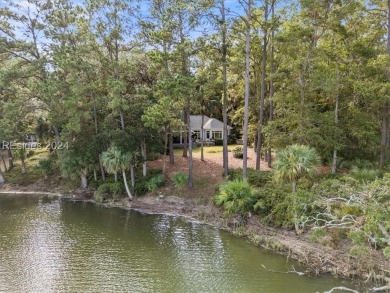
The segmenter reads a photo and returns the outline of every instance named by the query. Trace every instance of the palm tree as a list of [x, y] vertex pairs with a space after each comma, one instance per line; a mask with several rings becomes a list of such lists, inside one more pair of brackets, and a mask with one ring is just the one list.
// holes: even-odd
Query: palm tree
[[[277, 180], [284, 180], [286, 179], [292, 182], [292, 191], [294, 195], [297, 190], [297, 183], [298, 179], [302, 177], [306, 174], [314, 173], [316, 166], [320, 163], [320, 159], [315, 150], [308, 146], [295, 144], [289, 146], [285, 149], [281, 150], [277, 152], [277, 159], [273, 165], [275, 169], [275, 175]], [[293, 198], [294, 202], [293, 206], [294, 212], [294, 218], [295, 230], [298, 235], [302, 232], [299, 227], [298, 214], [297, 198], [295, 195]]]
[[129, 166], [131, 159], [131, 157], [129, 153], [123, 153], [116, 147], [112, 147], [102, 154], [102, 159], [103, 165], [106, 169], [108, 173], [115, 174], [116, 174], [121, 171], [122, 173], [125, 186], [128, 195], [131, 201], [133, 197], [129, 188], [126, 177], [126, 170], [127, 166]]
[[289, 146], [286, 148], [277, 152], [277, 158], [273, 165], [275, 171], [275, 175], [277, 180], [284, 180], [286, 179], [292, 182], [292, 190], [294, 194], [297, 190], [297, 183], [298, 179], [302, 177], [306, 174], [314, 173], [316, 166], [320, 163], [320, 159], [315, 150], [308, 146], [295, 144]]

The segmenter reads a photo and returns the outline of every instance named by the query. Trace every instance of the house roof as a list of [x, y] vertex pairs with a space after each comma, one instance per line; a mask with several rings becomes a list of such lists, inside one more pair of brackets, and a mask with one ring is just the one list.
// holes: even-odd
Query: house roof
[[[215, 118], [209, 118], [208, 116], [204, 116], [204, 124], [203, 128], [208, 130], [217, 129], [223, 129], [223, 122]], [[200, 115], [191, 115], [190, 117], [191, 129], [201, 129], [202, 116]], [[228, 125], [228, 129], [232, 129], [232, 127]]]

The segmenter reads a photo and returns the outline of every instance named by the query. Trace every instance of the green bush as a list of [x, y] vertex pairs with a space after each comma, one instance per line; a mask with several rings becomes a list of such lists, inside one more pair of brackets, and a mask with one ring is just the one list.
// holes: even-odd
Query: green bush
[[159, 153], [155, 152], [150, 152], [152, 153], [148, 153], [147, 156], [147, 161], [154, 161], [158, 159], [160, 155]]
[[388, 259], [390, 259], [390, 246], [389, 246], [385, 248], [384, 247], [383, 252], [384, 256]]
[[171, 178], [177, 188], [185, 186], [188, 180], [188, 175], [185, 173], [177, 173], [173, 175], [172, 178]]
[[340, 163], [340, 167], [342, 168], [351, 169], [354, 167], [356, 167], [360, 169], [371, 169], [373, 168], [373, 164], [370, 161], [362, 159], [354, 159], [356, 160], [348, 161], [345, 160]]
[[216, 146], [222, 146], [223, 144], [223, 139], [217, 138], [214, 139], [215, 145]]
[[220, 186], [219, 192], [215, 198], [217, 205], [223, 206], [226, 214], [238, 214], [244, 217], [248, 212], [253, 211], [253, 206], [257, 199], [257, 196], [254, 189], [250, 185], [247, 181], [240, 181], [236, 181], [228, 182]]
[[124, 187], [122, 183], [123, 182], [117, 182], [109, 183], [111, 182], [107, 182], [102, 184], [101, 184], [96, 191], [94, 195], [94, 197], [96, 201], [101, 203], [108, 200], [112, 199], [114, 200], [118, 199], [124, 195], [125, 193]]
[[274, 187], [272, 186], [267, 186], [258, 190], [258, 200], [254, 205], [254, 209], [256, 213], [260, 216], [262, 222], [268, 225], [287, 228], [289, 229], [294, 227], [293, 216], [292, 212], [290, 207], [293, 203], [291, 196], [291, 188], [289, 184], [283, 184]]
[[[267, 183], [271, 181], [272, 177], [272, 172], [268, 171], [265, 171], [255, 170], [252, 168], [248, 168], [247, 171], [247, 179], [249, 183], [253, 186], [258, 187], [262, 187], [266, 185]], [[239, 180], [243, 179], [242, 178], [242, 170], [243, 169], [240, 168], [236, 169], [230, 169], [229, 172], [229, 177], [228, 177], [230, 181]]]
[[235, 147], [237, 148], [233, 149], [233, 156], [234, 158], [243, 159], [243, 151], [242, 147]]
[[[162, 176], [162, 170], [158, 169], [148, 169], [147, 174], [144, 178], [142, 171], [140, 168], [138, 171], [137, 169], [135, 176], [136, 180], [134, 190], [135, 195], [137, 196], [141, 196], [145, 194], [149, 191], [148, 184], [149, 181], [153, 178], [160, 175]], [[129, 183], [129, 186], [131, 186], [131, 183]]]
[[360, 182], [364, 182], [376, 180], [374, 179], [381, 177], [382, 173], [378, 170], [362, 168], [356, 167], [358, 166], [353, 166], [351, 171], [350, 174], [352, 177]]
[[37, 166], [40, 171], [46, 176], [47, 176], [52, 172], [54, 163], [52, 159], [44, 159], [39, 161]]
[[231, 145], [236, 144], [237, 138], [238, 137], [234, 134], [230, 134], [228, 137], [228, 145]]
[[153, 191], [162, 186], [165, 184], [165, 179], [163, 175], [162, 174], [158, 174], [150, 179], [146, 182], [146, 187], [148, 190], [149, 191]]

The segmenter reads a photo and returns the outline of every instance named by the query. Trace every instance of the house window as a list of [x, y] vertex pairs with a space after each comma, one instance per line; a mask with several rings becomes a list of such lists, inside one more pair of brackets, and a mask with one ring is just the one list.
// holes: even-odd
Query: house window
[[222, 131], [213, 131], [213, 137], [217, 139], [222, 139]]

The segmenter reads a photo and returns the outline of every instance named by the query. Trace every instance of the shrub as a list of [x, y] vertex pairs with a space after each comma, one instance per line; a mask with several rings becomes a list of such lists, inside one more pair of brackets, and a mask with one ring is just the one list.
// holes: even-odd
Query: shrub
[[150, 179], [146, 182], [146, 187], [148, 191], [153, 191], [162, 186], [165, 184], [165, 179], [163, 175], [162, 174], [158, 174]]
[[257, 197], [255, 191], [246, 180], [244, 181], [240, 181], [236, 181], [228, 182], [220, 186], [219, 190], [219, 194], [215, 197], [215, 201], [218, 205], [223, 206], [226, 214], [230, 214], [234, 213], [243, 216], [245, 216], [248, 212], [253, 211], [253, 206], [256, 201]]
[[[249, 183], [253, 186], [258, 187], [262, 187], [266, 185], [267, 183], [271, 181], [272, 177], [272, 173], [269, 171], [263, 171], [255, 170], [252, 168], [248, 168], [247, 171], [247, 179]], [[237, 180], [241, 180], [242, 178], [242, 170], [243, 169], [239, 168], [237, 169], [233, 169], [229, 170], [229, 180], [232, 181]]]
[[214, 141], [216, 146], [222, 146], [223, 144], [223, 139], [217, 138], [215, 138]]
[[172, 176], [172, 180], [177, 188], [185, 186], [188, 180], [188, 175], [185, 173], [177, 173]]
[[266, 224], [275, 226], [279, 227], [290, 228], [294, 227], [293, 218], [290, 207], [293, 203], [292, 199], [290, 195], [290, 186], [285, 184], [283, 185], [279, 185], [275, 187], [267, 186], [258, 190], [258, 199], [254, 206], [255, 212], [261, 216], [261, 221]]
[[389, 246], [385, 248], [384, 247], [383, 252], [384, 256], [388, 259], [390, 259], [390, 246]]
[[352, 169], [350, 168], [356, 167], [360, 169], [371, 169], [373, 166], [372, 162], [362, 159], [357, 159], [350, 161], [346, 161], [346, 160], [341, 162], [340, 165], [341, 168]]
[[148, 153], [147, 156], [147, 161], [154, 161], [158, 159], [160, 155], [159, 153], [155, 152], [150, 152], [152, 153]]
[[238, 137], [234, 134], [230, 134], [228, 137], [228, 145], [236, 144], [237, 138]]
[[364, 168], [360, 168], [356, 166], [353, 166], [350, 174], [353, 178], [361, 182], [373, 181], [374, 180], [379, 177], [380, 177], [381, 173], [379, 170], [369, 169]]
[[147, 175], [144, 177], [140, 168], [139, 170], [137, 170], [135, 175], [136, 179], [136, 183], [134, 188], [134, 192], [136, 196], [141, 196], [145, 194], [149, 191], [150, 191], [148, 187], [148, 182], [153, 178], [158, 176], [162, 176], [162, 170], [158, 169], [148, 169]]
[[54, 163], [52, 159], [43, 159], [38, 162], [38, 167], [40, 170], [44, 175], [46, 177], [52, 172], [53, 168], [53, 163]]
[[96, 201], [101, 203], [107, 200], [112, 199], [117, 199], [121, 197], [125, 194], [124, 186], [123, 186], [122, 182], [114, 182], [112, 183], [108, 182], [100, 185], [96, 191], [94, 195], [94, 197]]
[[236, 147], [233, 151], [233, 157], [235, 158], [242, 159], [243, 157], [243, 152], [242, 147]]

